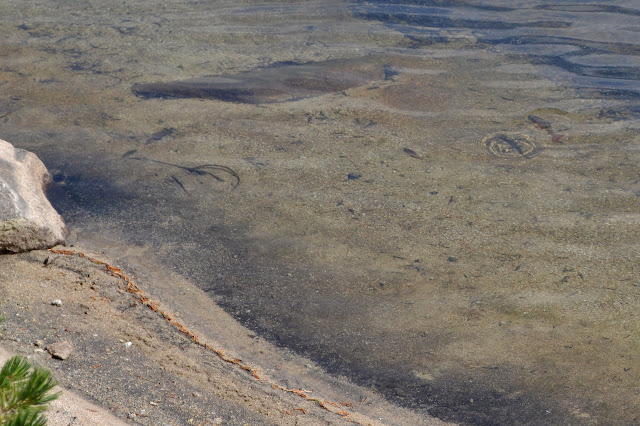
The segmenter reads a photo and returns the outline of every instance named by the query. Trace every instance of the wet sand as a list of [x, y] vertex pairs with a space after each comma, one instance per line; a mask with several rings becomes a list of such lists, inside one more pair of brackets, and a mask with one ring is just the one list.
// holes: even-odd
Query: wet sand
[[[141, 292], [127, 292], [126, 281], [98, 261], [107, 263], [104, 255], [87, 252], [78, 247], [57, 249], [83, 254], [82, 256], [41, 251], [0, 257], [0, 285], [3, 317], [0, 345], [14, 353], [29, 357], [32, 363], [48, 368], [63, 388], [62, 400], [52, 404], [49, 413], [50, 424], [117, 424], [114, 415], [126, 423], [145, 424], [346, 424], [445, 424], [392, 406], [370, 391], [329, 376], [313, 362], [274, 347], [236, 322], [215, 305], [201, 303], [189, 310], [197, 312], [204, 309], [215, 324], [192, 324], [178, 313], [165, 311], [167, 301], [189, 307], [200, 290], [181, 281], [173, 282], [165, 275], [165, 285], [175, 289], [157, 294], [162, 281], [157, 279], [148, 294], [142, 279], [138, 280]], [[47, 345], [59, 341], [69, 341], [74, 348], [70, 357], [64, 360], [53, 359], [48, 352], [37, 352], [37, 340]], [[62, 301], [62, 306], [51, 305], [56, 298]], [[150, 297], [144, 304], [139, 300]]]

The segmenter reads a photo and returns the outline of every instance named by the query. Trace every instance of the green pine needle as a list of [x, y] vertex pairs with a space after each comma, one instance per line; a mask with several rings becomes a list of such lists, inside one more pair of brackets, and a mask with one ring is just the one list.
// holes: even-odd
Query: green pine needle
[[47, 421], [42, 413], [47, 409], [47, 404], [59, 397], [60, 393], [51, 394], [50, 391], [56, 386], [56, 382], [51, 378], [51, 373], [46, 369], [37, 367], [30, 371], [31, 366], [26, 358], [15, 356], [7, 361], [0, 371], [0, 426], [14, 425], [37, 426], [46, 425]]

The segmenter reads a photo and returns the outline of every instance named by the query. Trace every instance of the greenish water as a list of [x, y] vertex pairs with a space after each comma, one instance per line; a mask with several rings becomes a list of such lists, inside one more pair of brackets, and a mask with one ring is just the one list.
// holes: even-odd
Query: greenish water
[[[640, 405], [639, 358], [640, 138], [639, 53], [640, 9], [631, 2], [480, 2], [103, 2], [0, 3], [0, 138], [39, 154], [55, 177], [50, 196], [80, 243], [105, 244], [111, 257], [161, 264], [203, 289], [232, 316], [270, 340], [319, 362], [326, 370], [376, 390], [394, 402], [449, 421], [473, 424], [548, 424], [635, 423]], [[136, 96], [136, 87], [154, 88], [156, 96]], [[226, 96], [193, 96], [221, 91]]]

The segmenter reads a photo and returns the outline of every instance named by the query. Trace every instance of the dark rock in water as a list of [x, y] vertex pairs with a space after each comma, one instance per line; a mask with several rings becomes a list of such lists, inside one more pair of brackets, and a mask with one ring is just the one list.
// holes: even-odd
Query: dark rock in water
[[20, 149], [15, 148], [8, 142], [0, 140], [0, 253], [10, 253], [49, 248], [63, 242], [67, 233], [65, 225], [62, 219], [47, 200], [44, 191], [47, 184], [51, 178], [45, 166], [33, 153]]
[[134, 84], [131, 89], [135, 95], [145, 98], [195, 98], [216, 99], [229, 102], [249, 103], [253, 104], [289, 101], [334, 92], [339, 92], [377, 80], [383, 80], [386, 76], [384, 65], [369, 58], [357, 58], [359, 59], [339, 60], [300, 64], [277, 64], [270, 67], [228, 76], [207, 76], [196, 79], [168, 82]]
[[153, 134], [145, 143], [145, 145], [146, 145], [162, 140], [164, 137], [174, 135], [177, 129], [173, 128], [163, 128], [163, 129]]

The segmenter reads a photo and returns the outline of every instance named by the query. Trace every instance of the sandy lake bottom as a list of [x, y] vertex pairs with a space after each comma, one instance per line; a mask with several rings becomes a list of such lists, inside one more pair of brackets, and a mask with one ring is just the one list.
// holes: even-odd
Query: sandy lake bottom
[[[47, 2], [34, 2], [26, 12], [0, 5], [4, 33], [0, 47], [0, 137], [39, 155], [55, 178], [49, 197], [70, 226], [73, 242], [102, 249], [115, 264], [175, 274], [199, 289], [231, 316], [269, 341], [313, 360], [332, 374], [342, 376], [414, 411], [461, 423], [528, 423], [533, 417], [546, 424], [635, 423], [640, 405], [640, 266], [639, 98], [572, 84], [566, 72], [478, 42], [473, 33], [443, 33], [440, 45], [419, 44], [379, 23], [359, 20], [338, 6], [332, 14], [294, 9], [268, 10], [264, 33], [248, 32], [250, 16], [230, 7], [168, 4], [152, 10], [125, 4], [101, 18], [99, 8], [50, 11]], [[348, 74], [356, 61], [377, 70], [343, 90], [275, 102], [246, 103], [197, 98], [143, 98], [130, 91], [133, 84], [179, 81], [210, 75], [237, 75], [282, 61], [325, 63]], [[206, 313], [183, 306], [173, 308], [195, 323], [206, 320]], [[142, 284], [159, 299], [170, 291], [149, 281]], [[303, 32], [310, 19], [316, 27]]]

